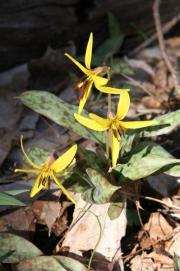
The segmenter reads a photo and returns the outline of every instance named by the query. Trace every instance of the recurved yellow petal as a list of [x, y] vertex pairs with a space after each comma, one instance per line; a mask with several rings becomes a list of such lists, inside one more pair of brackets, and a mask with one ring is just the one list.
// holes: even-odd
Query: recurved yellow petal
[[70, 55], [67, 53], [65, 53], [66, 56], [80, 69], [84, 74], [89, 75], [89, 73], [88, 69], [87, 69], [80, 63]]
[[53, 178], [55, 182], [59, 187], [62, 191], [65, 196], [74, 204], [76, 205], [77, 204], [75, 200], [73, 199], [67, 190], [62, 184], [58, 178], [53, 174]]
[[89, 119], [80, 115], [75, 113], [74, 116], [77, 121], [86, 127], [96, 131], [104, 131], [108, 129], [100, 125], [95, 121], [91, 119]]
[[108, 129], [110, 125], [111, 121], [108, 119], [103, 118], [96, 115], [97, 114], [90, 113], [89, 115], [91, 119], [97, 122], [98, 124], [106, 129]]
[[116, 166], [117, 162], [119, 156], [120, 144], [119, 140], [117, 139], [113, 133], [112, 131], [112, 141], [111, 145], [112, 157], [112, 165], [113, 167]]
[[40, 193], [40, 190], [44, 189], [48, 189], [48, 180], [44, 183], [42, 182], [42, 178], [41, 174], [39, 174], [35, 181], [33, 185], [30, 193], [30, 197], [34, 197], [39, 191]]
[[127, 89], [121, 89], [109, 87], [103, 86], [98, 86], [97, 84], [96, 88], [100, 91], [104, 93], [115, 94], [120, 95], [122, 92], [127, 91], [129, 90]]
[[83, 97], [81, 98], [79, 103], [78, 114], [81, 114], [82, 111], [86, 102], [91, 91], [92, 85], [93, 85], [93, 81], [89, 81], [86, 87]]
[[32, 161], [28, 156], [25, 151], [23, 145], [23, 138], [21, 135], [20, 143], [22, 151], [28, 163], [33, 167], [37, 169], [41, 169], [41, 166], [39, 166]]
[[119, 99], [119, 101], [117, 109], [117, 116], [119, 120], [120, 118], [120, 120], [124, 118], [127, 114], [129, 110], [130, 102], [130, 97], [128, 91], [125, 91], [125, 90], [121, 92]]
[[77, 146], [76, 144], [74, 145], [67, 151], [61, 156], [56, 160], [55, 160], [51, 166], [51, 169], [55, 171], [57, 173], [58, 173], [64, 169], [71, 163], [74, 158], [75, 155], [77, 151]]
[[125, 128], [128, 129], [134, 129], [146, 127], [155, 125], [158, 123], [154, 120], [150, 120], [148, 121], [131, 121], [123, 122], [125, 121], [120, 121], [120, 125]]
[[99, 90], [100, 86], [103, 86], [107, 84], [109, 80], [109, 79], [99, 76], [95, 75], [91, 75], [91, 79], [92, 78], [97, 89]]
[[86, 49], [85, 58], [85, 64], [88, 69], [92, 68], [91, 67], [92, 54], [93, 40], [93, 34], [91, 31], [89, 38]]

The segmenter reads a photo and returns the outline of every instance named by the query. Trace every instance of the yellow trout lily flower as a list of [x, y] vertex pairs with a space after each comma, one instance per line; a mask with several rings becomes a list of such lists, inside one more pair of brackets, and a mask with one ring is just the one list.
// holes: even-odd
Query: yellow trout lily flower
[[110, 137], [110, 141], [112, 161], [112, 165], [113, 167], [117, 164], [118, 156], [119, 156], [120, 144], [121, 135], [128, 129], [133, 129], [145, 127], [153, 125], [157, 124], [155, 123], [157, 122], [153, 120], [147, 121], [123, 121], [124, 118], [127, 114], [129, 109], [130, 103], [130, 97], [127, 91], [123, 91], [120, 96], [116, 114], [115, 116], [111, 115], [106, 119], [98, 116], [95, 114], [90, 113], [89, 115], [90, 119], [87, 118], [75, 113], [74, 115], [77, 121], [81, 123], [83, 125], [87, 127], [96, 131], [108, 131], [108, 133]]
[[[92, 55], [93, 39], [93, 35], [91, 32], [89, 38], [87, 45], [85, 55], [85, 67], [70, 55], [66, 52], [65, 55], [85, 74], [79, 82], [77, 83], [76, 88], [80, 90], [80, 97], [79, 95], [80, 100], [78, 112], [80, 115], [82, 111], [89, 95], [91, 91], [93, 84], [94, 84], [96, 88], [100, 91], [104, 93], [115, 94], [120, 94], [121, 90], [115, 88], [105, 87], [109, 80], [109, 69], [111, 69], [107, 66], [103, 66], [92, 69], [91, 67]], [[108, 78], [101, 77], [105, 75], [107, 75]]]
[[74, 159], [74, 157], [77, 151], [77, 146], [76, 144], [74, 145], [67, 151], [61, 156], [54, 160], [54, 158], [51, 154], [44, 164], [40, 166], [34, 163], [29, 157], [25, 151], [23, 146], [22, 137], [21, 138], [21, 148], [26, 160], [31, 167], [32, 165], [32, 169], [15, 169], [15, 172], [19, 172], [32, 173], [38, 174], [38, 175], [33, 185], [30, 193], [30, 197], [34, 197], [40, 190], [49, 188], [49, 180], [53, 180], [66, 196], [73, 204], [76, 204], [75, 200], [72, 198], [66, 189], [62, 184], [60, 180], [57, 178], [56, 174], [60, 172], [66, 168]]

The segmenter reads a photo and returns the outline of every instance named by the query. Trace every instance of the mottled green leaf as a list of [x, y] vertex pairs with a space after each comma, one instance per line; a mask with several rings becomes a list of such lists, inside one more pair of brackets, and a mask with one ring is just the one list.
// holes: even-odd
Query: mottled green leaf
[[124, 164], [117, 165], [114, 169], [115, 171], [119, 172], [119, 180], [121, 184], [125, 181], [132, 180], [137, 180], [148, 176], [154, 174], [158, 172], [159, 173], [165, 172], [171, 168], [172, 170], [174, 166], [180, 165], [180, 160], [176, 159], [162, 147], [152, 142], [144, 142], [142, 143], [141, 143], [135, 148], [133, 150], [126, 159], [126, 163]]
[[54, 256], [54, 258], [66, 269], [64, 270], [71, 271], [87, 271], [86, 267], [78, 261], [74, 259], [68, 257], [62, 256]]
[[29, 189], [15, 189], [17, 190], [12, 190], [4, 191], [4, 193], [5, 193], [12, 196], [18, 195], [23, 193], [29, 191]]
[[[8, 194], [7, 195], [8, 191], [5, 192], [0, 192], [0, 205], [5, 206], [25, 206], [25, 204], [19, 200]], [[11, 190], [10, 193], [12, 192]]]
[[130, 130], [132, 129], [127, 130], [127, 131], [124, 138], [122, 139], [121, 146], [122, 144], [121, 151], [121, 157], [125, 154], [123, 153], [129, 152], [133, 146], [133, 142], [135, 138], [140, 137], [146, 137], [157, 136], [170, 133], [176, 128], [180, 125], [180, 110], [178, 110], [173, 112], [165, 114], [154, 119], [157, 120], [157, 125], [149, 127], [142, 128], [140, 129]]
[[76, 260], [63, 256], [38, 256], [31, 259], [25, 260], [20, 262], [17, 266], [17, 270], [20, 271], [35, 271], [33, 270], [40, 271], [86, 271], [87, 269], [81, 263]]
[[74, 113], [78, 111], [78, 107], [74, 105], [71, 105], [65, 102], [53, 94], [45, 91], [28, 91], [23, 93], [19, 96], [19, 98], [23, 104], [30, 108], [36, 112], [48, 118], [58, 124], [67, 128], [71, 129], [75, 132], [81, 136], [92, 140], [96, 142], [100, 143], [104, 142], [104, 138], [103, 133], [101, 133], [95, 132], [85, 127], [77, 122], [74, 117]]
[[179, 256], [175, 254], [174, 257], [174, 271], [180, 271], [180, 257]]
[[39, 256], [37, 257], [33, 257], [35, 258], [25, 260], [20, 262], [17, 266], [17, 270], [20, 271], [35, 271], [33, 270], [40, 271], [68, 271], [52, 256]]
[[109, 202], [115, 191], [116, 191], [120, 188], [114, 186], [102, 175], [97, 171], [89, 168], [88, 170], [87, 168], [87, 173], [89, 177], [89, 181], [90, 181], [92, 187], [85, 192], [84, 192], [82, 196], [85, 201], [94, 203], [99, 204], [101, 204]]
[[96, 149], [96, 152], [89, 150], [81, 148], [78, 148], [79, 156], [80, 154], [80, 159], [84, 162], [83, 164], [84, 168], [92, 168], [103, 174], [104, 174], [108, 171], [109, 167], [108, 162], [104, 155], [104, 153], [102, 149]]
[[176, 177], [180, 177], [180, 165], [176, 165], [172, 167], [165, 172], [166, 174]]
[[[165, 114], [154, 119], [157, 120], [157, 125], [149, 127], [144, 128], [139, 130], [140, 132], [140, 136], [145, 137], [156, 136], [170, 133], [171, 132], [177, 127], [180, 126], [180, 110], [178, 110], [173, 112]], [[135, 131], [134, 132], [135, 134]]]
[[44, 164], [44, 163], [47, 159], [49, 155], [49, 152], [46, 150], [42, 148], [38, 147], [34, 147], [33, 149], [32, 147], [28, 153], [28, 155], [33, 162], [38, 165], [40, 165]]
[[13, 234], [7, 233], [0, 233], [0, 257], [4, 257], [2, 256], [6, 255], [6, 257], [3, 262], [8, 263], [16, 263], [24, 259], [28, 259], [37, 256], [42, 255], [42, 252], [35, 246], [27, 240], [23, 238]]
[[[108, 215], [111, 220], [117, 219], [120, 215], [123, 210], [124, 206], [124, 199], [123, 199], [119, 198], [119, 201], [120, 202], [111, 202], [111, 203], [108, 209]], [[121, 202], [120, 200], [121, 199]]]
[[73, 174], [67, 178], [65, 182], [63, 184], [67, 189], [70, 188], [70, 190], [74, 192], [81, 193], [85, 192], [86, 190], [90, 188], [90, 187], [89, 183], [87, 179], [87, 175], [85, 174], [84, 174], [76, 169], [75, 169]]

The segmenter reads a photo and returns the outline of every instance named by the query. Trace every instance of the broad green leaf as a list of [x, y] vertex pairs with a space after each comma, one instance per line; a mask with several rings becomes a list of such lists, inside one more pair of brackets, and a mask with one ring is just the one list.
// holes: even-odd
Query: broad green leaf
[[124, 37], [124, 35], [120, 34], [122, 35], [112, 37], [105, 40], [103, 44], [96, 49], [94, 54], [93, 57], [93, 65], [97, 66], [102, 65], [102, 64], [107, 62], [108, 58], [110, 58], [120, 47], [123, 41]]
[[120, 188], [114, 186], [102, 175], [97, 171], [93, 169], [88, 168], [87, 171], [88, 176], [92, 187], [85, 192], [84, 192], [82, 196], [85, 201], [94, 203], [99, 204], [110, 202], [113, 195], [115, 191], [116, 191]]
[[83, 265], [79, 262], [78, 261], [68, 257], [62, 256], [38, 256], [31, 259], [24, 260], [20, 262], [17, 266], [17, 270], [20, 271], [35, 271], [33, 270], [40, 271], [83, 271], [87, 271], [87, 270], [84, 265]]
[[2, 261], [5, 263], [16, 263], [24, 259], [28, 259], [37, 256], [42, 255], [42, 252], [35, 246], [32, 243], [25, 239], [19, 236], [13, 234], [7, 233], [0, 233], [0, 258], [5, 256], [6, 254], [6, 258]]
[[12, 196], [18, 195], [23, 193], [29, 191], [29, 189], [15, 189], [17, 190], [12, 190], [4, 191], [4, 193], [5, 193]]
[[127, 215], [127, 220], [128, 224], [130, 227], [139, 226], [140, 223], [139, 218], [137, 212], [137, 210], [135, 209], [130, 209], [128, 207], [126, 211]]
[[176, 177], [180, 177], [180, 165], [176, 165], [172, 167], [165, 172], [166, 174]]
[[[157, 173], [161, 173], [171, 169], [172, 170], [174, 166], [180, 165], [180, 160], [176, 159], [162, 147], [152, 142], [142, 142], [135, 148], [133, 150], [126, 159], [126, 163], [118, 165], [113, 169], [119, 173], [119, 180], [120, 184], [129, 180], [137, 180], [148, 176]], [[178, 174], [177, 171], [176, 174]]]
[[54, 258], [66, 269], [64, 270], [71, 271], [87, 271], [87, 268], [82, 264], [78, 261], [74, 259], [68, 257], [62, 256], [54, 256]]
[[[134, 71], [132, 69], [126, 62], [122, 61], [121, 62], [119, 61], [117, 62], [111, 61], [110, 65], [111, 67], [111, 75], [120, 73], [123, 74], [127, 75], [132, 76], [134, 75]], [[114, 82], [118, 85], [116, 86], [119, 87], [120, 82]], [[129, 88], [131, 89], [131, 86], [128, 86], [130, 87], [126, 87]], [[122, 82], [121, 84], [121, 88], [122, 88]], [[124, 85], [123, 87], [126, 88]]]
[[[7, 195], [8, 191], [5, 192], [0, 192], [0, 205], [5, 206], [25, 206], [25, 204], [19, 200], [8, 194]], [[12, 192], [11, 190], [10, 193]]]
[[74, 105], [71, 105], [65, 102], [53, 94], [45, 91], [28, 91], [23, 93], [19, 96], [19, 98], [24, 105], [25, 105], [36, 112], [44, 116], [58, 124], [67, 128], [71, 129], [75, 132], [81, 136], [92, 140], [99, 143], [103, 143], [104, 141], [103, 133], [101, 133], [95, 132], [89, 129], [88, 129], [77, 122], [74, 117], [74, 113], [78, 111], [78, 107]]
[[70, 190], [74, 192], [81, 193], [85, 192], [86, 190], [90, 188], [90, 187], [89, 183], [87, 179], [87, 175], [85, 174], [84, 174], [76, 169], [75, 169], [73, 174], [67, 178], [63, 184], [67, 189], [69, 188]]
[[44, 164], [44, 163], [47, 159], [49, 155], [49, 152], [46, 150], [42, 148], [38, 147], [34, 147], [33, 149], [32, 147], [28, 153], [28, 155], [33, 162], [38, 165], [40, 165]]
[[[180, 110], [178, 110], [173, 112], [165, 114], [154, 119], [159, 123], [157, 125], [149, 127], [142, 129], [138, 130], [140, 131], [140, 136], [145, 137], [156, 136], [166, 134], [168, 134], [173, 131], [176, 127], [180, 126]], [[135, 134], [135, 131], [134, 132]]]
[[109, 33], [110, 37], [103, 42], [95, 51], [93, 57], [93, 65], [100, 66], [102, 66], [103, 63], [107, 63], [107, 60], [113, 56], [113, 54], [117, 52], [117, 51], [120, 47], [124, 39], [124, 34], [121, 32], [119, 22], [113, 14], [109, 12], [108, 15], [108, 21]]
[[[111, 220], [117, 219], [120, 215], [123, 210], [124, 206], [124, 199], [121, 199], [121, 198], [120, 196], [119, 198], [119, 202], [111, 202], [111, 203], [108, 209], [108, 215]], [[123, 200], [121, 202], [120, 199]]]
[[17, 270], [20, 271], [67, 271], [67, 269], [62, 266], [53, 256], [38, 256], [25, 260], [21, 261], [17, 266]]
[[80, 159], [84, 162], [83, 166], [85, 167], [83, 168], [92, 168], [105, 175], [109, 168], [108, 162], [104, 155], [103, 150], [97, 149], [96, 152], [89, 150], [81, 148], [78, 148], [78, 152], [80, 156]]
[[180, 271], [180, 257], [179, 256], [175, 254], [174, 257], [174, 271]]
[[127, 131], [124, 138], [122, 139], [121, 156], [122, 157], [126, 152], [130, 151], [133, 145], [133, 140], [134, 142], [135, 137], [146, 137], [157, 136], [170, 133], [176, 128], [180, 125], [180, 110], [178, 110], [173, 112], [165, 114], [154, 119], [157, 120], [157, 125], [134, 130], [127, 130]]
[[108, 15], [108, 25], [110, 37], [113, 37], [122, 35], [120, 28], [120, 24], [116, 17], [115, 17], [113, 13], [109, 12]]

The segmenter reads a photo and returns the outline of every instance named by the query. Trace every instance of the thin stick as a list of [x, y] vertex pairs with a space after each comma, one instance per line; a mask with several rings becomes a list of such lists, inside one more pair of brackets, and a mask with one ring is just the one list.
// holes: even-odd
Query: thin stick
[[[162, 200], [147, 196], [141, 196], [140, 194], [139, 198], [141, 198], [152, 201], [157, 202], [169, 208], [180, 210], [180, 207], [178, 206], [172, 205], [174, 204], [169, 204], [163, 201]], [[135, 195], [132, 193], [125, 191], [121, 190], [121, 194], [122, 193], [127, 196], [129, 196], [133, 198], [134, 198]], [[133, 199], [129, 199], [132, 200], [133, 202]]]
[[152, 201], [160, 203], [160, 204], [164, 205], [169, 208], [180, 210], [180, 207], [178, 206], [174, 206], [176, 205], [166, 203], [161, 200], [147, 196], [140, 196], [140, 198], [142, 198]]
[[[154, 41], [157, 39], [157, 33], [153, 33], [153, 35], [146, 40], [133, 50], [129, 55], [134, 55], [138, 53], [142, 50], [148, 46]], [[163, 34], [167, 34], [180, 20], [180, 14], [178, 14], [178, 15], [174, 17], [169, 21], [162, 26], [162, 32]]]
[[164, 39], [162, 31], [160, 16], [159, 11], [160, 0], [154, 0], [153, 7], [153, 13], [157, 35], [160, 50], [165, 63], [168, 69], [171, 74], [173, 82], [174, 87], [179, 94], [180, 94], [180, 87], [177, 79], [177, 75], [176, 72], [171, 63], [165, 49]]
[[126, 75], [126, 74], [120, 72], [119, 74], [125, 78], [134, 86], [138, 87], [144, 91], [145, 92], [152, 97], [153, 97], [158, 100], [160, 101], [159, 97], [158, 97], [154, 95], [147, 89], [143, 86], [143, 84], [131, 77]]

